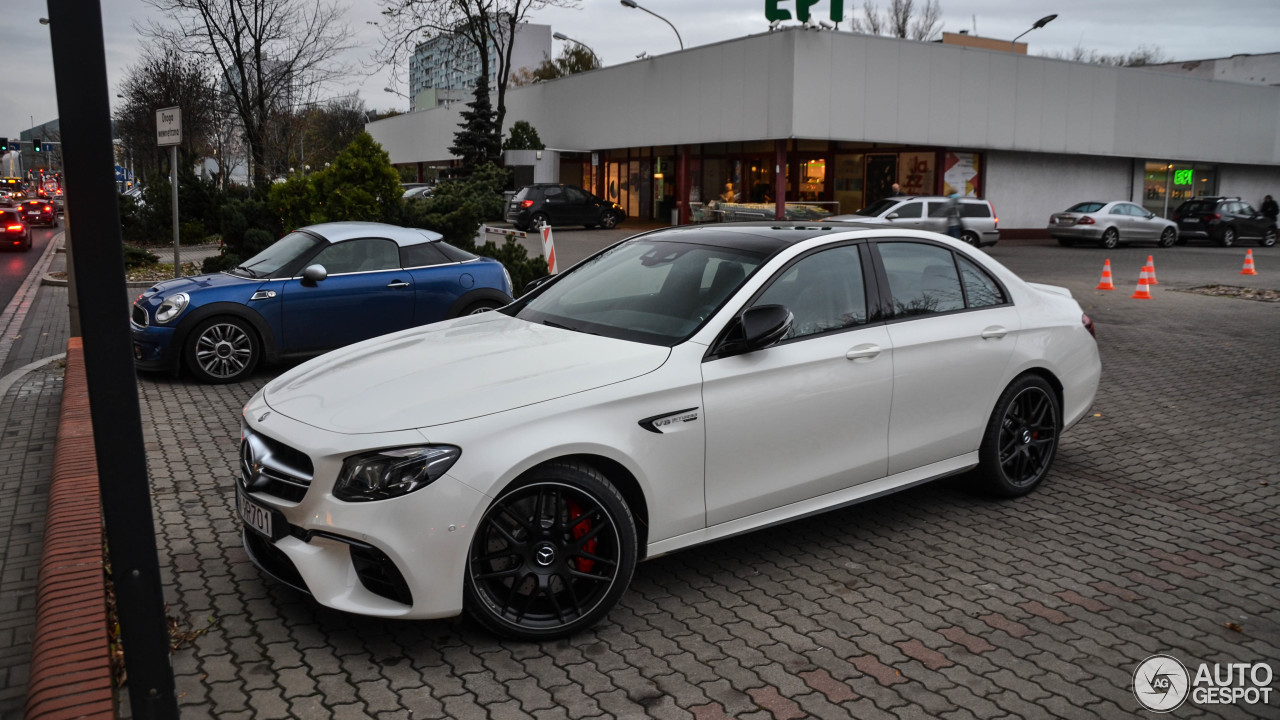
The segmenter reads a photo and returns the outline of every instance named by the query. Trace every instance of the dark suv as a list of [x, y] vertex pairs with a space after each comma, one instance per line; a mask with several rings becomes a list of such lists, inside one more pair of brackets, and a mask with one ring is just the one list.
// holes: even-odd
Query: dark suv
[[601, 227], [612, 229], [625, 219], [626, 215], [621, 206], [602, 199], [575, 185], [563, 184], [537, 184], [524, 187], [509, 202], [504, 218], [521, 231], [544, 226], [582, 225], [588, 228]]
[[1184, 202], [1174, 210], [1171, 219], [1178, 225], [1178, 243], [1183, 244], [1187, 238], [1199, 238], [1210, 239], [1225, 247], [1233, 245], [1237, 239], [1255, 239], [1264, 247], [1274, 246], [1277, 236], [1277, 227], [1275, 222], [1257, 212], [1252, 206], [1237, 197], [1206, 196]]

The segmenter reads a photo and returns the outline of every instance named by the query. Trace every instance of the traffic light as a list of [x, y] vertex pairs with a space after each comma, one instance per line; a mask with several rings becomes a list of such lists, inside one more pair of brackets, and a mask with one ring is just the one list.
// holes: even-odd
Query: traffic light
[[8, 138], [0, 138], [0, 153], [4, 153], [9, 151], [8, 142]]
[[32, 141], [35, 152], [42, 152], [42, 142], [40, 138], [34, 137]]

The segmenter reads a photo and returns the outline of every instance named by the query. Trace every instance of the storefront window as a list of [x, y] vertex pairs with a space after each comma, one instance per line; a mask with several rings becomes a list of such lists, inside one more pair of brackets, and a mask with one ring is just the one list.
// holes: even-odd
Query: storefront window
[[815, 201], [822, 200], [826, 187], [826, 160], [821, 158], [807, 158], [801, 160], [799, 165], [800, 183], [798, 199], [802, 201]]
[[1142, 204], [1145, 209], [1165, 218], [1182, 203], [1195, 197], [1217, 194], [1217, 166], [1154, 162], [1145, 163]]
[[863, 207], [863, 154], [842, 154], [835, 157], [832, 178], [834, 185], [833, 199], [839, 204], [836, 212], [844, 214], [851, 213]]

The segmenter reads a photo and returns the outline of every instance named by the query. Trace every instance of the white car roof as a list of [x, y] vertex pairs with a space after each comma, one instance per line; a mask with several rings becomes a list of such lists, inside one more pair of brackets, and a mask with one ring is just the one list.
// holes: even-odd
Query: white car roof
[[437, 232], [415, 228], [407, 228], [388, 224], [372, 222], [333, 222], [309, 226], [300, 229], [316, 234], [334, 243], [357, 238], [374, 237], [391, 239], [400, 247], [440, 240], [443, 236]]

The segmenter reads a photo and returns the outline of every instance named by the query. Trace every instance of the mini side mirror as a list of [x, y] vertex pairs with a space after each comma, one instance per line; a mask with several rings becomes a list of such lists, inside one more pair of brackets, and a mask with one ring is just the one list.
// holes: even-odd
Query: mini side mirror
[[307, 266], [303, 271], [302, 280], [304, 285], [314, 285], [326, 279], [327, 277], [327, 271], [323, 265], [317, 264]]
[[746, 309], [733, 321], [733, 325], [719, 348], [718, 353], [721, 357], [743, 354], [768, 347], [780, 341], [789, 330], [794, 318], [792, 313], [783, 305], [761, 305]]

